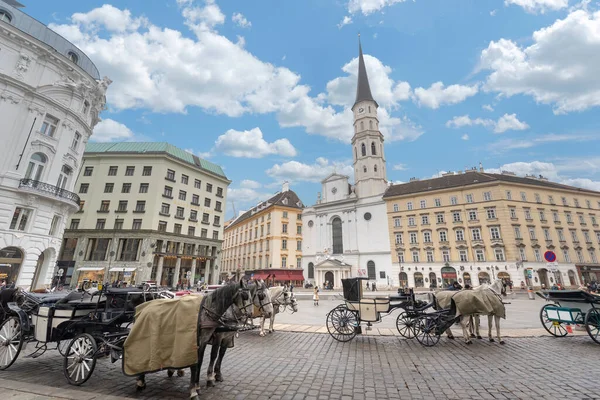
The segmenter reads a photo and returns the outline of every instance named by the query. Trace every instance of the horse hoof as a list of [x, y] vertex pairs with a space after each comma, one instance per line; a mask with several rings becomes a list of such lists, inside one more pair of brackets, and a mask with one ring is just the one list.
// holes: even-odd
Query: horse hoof
[[453, 340], [454, 340], [454, 336], [448, 336], [448, 339]]
[[210, 387], [214, 387], [215, 385], [214, 381], [210, 380], [209, 379], [206, 383], [207, 388]]
[[482, 339], [482, 336], [477, 336], [477, 339]]
[[489, 342], [495, 342], [495, 341], [492, 337], [491, 339], [490, 337]]
[[146, 384], [145, 381], [142, 385], [138, 384], [136, 386], [136, 391], [138, 391], [139, 392], [144, 390], [145, 388], [146, 390]]
[[472, 338], [475, 338], [477, 336], [474, 334], [470, 334], [471, 339]]
[[221, 374], [215, 374], [215, 380], [218, 382], [223, 382], [223, 378]]
[[467, 345], [471, 345], [473, 343], [471, 342], [473, 341], [469, 340], [465, 342]]
[[177, 376], [179, 377], [183, 377], [185, 375], [185, 371], [183, 370], [178, 370], [177, 372]]
[[174, 371], [170, 370], [168, 370], [167, 375], [168, 373], [168, 377], [173, 377], [174, 373]]
[[505, 343], [504, 339], [503, 341], [502, 339], [499, 343], [500, 345], [504, 345]]
[[274, 332], [271, 330], [270, 329], [268, 333], [271, 334]]

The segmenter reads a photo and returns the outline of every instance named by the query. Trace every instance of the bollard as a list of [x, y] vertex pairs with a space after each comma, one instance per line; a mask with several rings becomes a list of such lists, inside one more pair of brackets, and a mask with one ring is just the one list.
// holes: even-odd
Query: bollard
[[528, 287], [528, 296], [529, 300], [535, 300], [535, 295], [533, 291], [533, 288], [532, 287]]

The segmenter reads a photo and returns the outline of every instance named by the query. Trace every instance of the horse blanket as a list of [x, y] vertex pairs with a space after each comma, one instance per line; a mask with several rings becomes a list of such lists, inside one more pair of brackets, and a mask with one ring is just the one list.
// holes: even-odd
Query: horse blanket
[[168, 368], [179, 369], [191, 366], [198, 361], [197, 352], [198, 318], [203, 296], [191, 295], [170, 299], [159, 299], [144, 303], [136, 308], [135, 321], [131, 330], [124, 344], [123, 363], [123, 371], [125, 375], [132, 376], [153, 372]]
[[502, 318], [506, 318], [505, 307], [501, 300], [493, 291], [488, 289], [484, 290], [478, 290], [444, 291], [436, 293], [436, 298], [440, 308], [447, 309], [451, 307], [452, 300], [456, 307], [456, 316], [477, 314], [484, 315], [495, 315]]

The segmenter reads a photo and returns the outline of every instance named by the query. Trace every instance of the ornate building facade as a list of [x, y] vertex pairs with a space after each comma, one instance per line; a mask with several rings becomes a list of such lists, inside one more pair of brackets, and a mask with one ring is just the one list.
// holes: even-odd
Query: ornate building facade
[[36, 20], [21, 11], [17, 2], [0, 0], [0, 119], [2, 127], [0, 133], [4, 154], [0, 161], [0, 279], [24, 288], [35, 288], [51, 283], [62, 234], [68, 217], [79, 209], [79, 198], [73, 191], [85, 146], [105, 104], [105, 94], [111, 79], [101, 79], [97, 68], [81, 50]]
[[455, 281], [477, 285], [498, 278], [510, 279], [517, 288], [522, 282], [531, 286], [548, 288], [558, 283], [565, 287], [573, 287], [600, 279], [599, 249], [600, 245], [600, 193], [551, 182], [540, 176], [519, 177], [509, 171], [501, 174], [486, 173], [481, 167], [463, 172], [446, 174], [442, 177], [425, 180], [412, 180], [408, 183], [390, 186], [384, 197], [387, 203], [388, 223], [394, 263], [399, 270], [398, 279], [402, 287], [444, 287]]
[[334, 173], [322, 181], [322, 191], [318, 194], [317, 203], [303, 211], [302, 218], [304, 240], [303, 257], [303, 266], [306, 278], [318, 286], [326, 286], [341, 287], [341, 279], [349, 277], [364, 276], [381, 287], [397, 285], [398, 272], [392, 264], [390, 248], [387, 231], [387, 218], [385, 202], [382, 197], [387, 187], [384, 139], [379, 129], [379, 122], [377, 113], [378, 105], [371, 93], [361, 46], [359, 42], [359, 65], [356, 100], [352, 108], [354, 118], [352, 148], [355, 184], [351, 185], [347, 176]]

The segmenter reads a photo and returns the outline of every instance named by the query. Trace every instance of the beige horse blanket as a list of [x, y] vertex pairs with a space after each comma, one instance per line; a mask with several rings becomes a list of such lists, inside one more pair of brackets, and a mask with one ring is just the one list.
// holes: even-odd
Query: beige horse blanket
[[178, 369], [188, 367], [197, 363], [197, 341], [198, 317], [203, 296], [190, 295], [171, 299], [159, 299], [144, 303], [136, 308], [135, 321], [131, 330], [124, 344], [123, 365], [124, 375], [133, 376], [169, 368]]
[[443, 309], [447, 309], [451, 307], [451, 301], [454, 300], [456, 307], [456, 316], [477, 314], [484, 315], [495, 315], [502, 318], [506, 318], [505, 306], [502, 301], [492, 290], [486, 289], [482, 290], [441, 291], [435, 294], [439, 307]]

